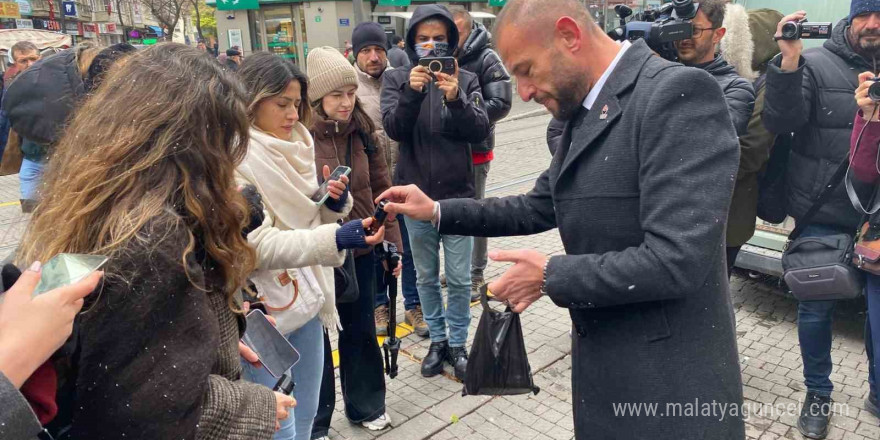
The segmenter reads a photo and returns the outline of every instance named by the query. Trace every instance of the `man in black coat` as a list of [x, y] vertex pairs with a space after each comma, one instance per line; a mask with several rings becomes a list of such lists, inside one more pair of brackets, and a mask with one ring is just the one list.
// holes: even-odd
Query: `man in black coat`
[[[450, 57], [458, 44], [458, 31], [448, 10], [443, 5], [422, 5], [416, 9], [411, 19], [406, 39], [407, 49], [414, 66], [389, 70], [382, 76], [381, 105], [384, 127], [388, 136], [399, 142], [399, 155], [394, 182], [416, 185], [434, 199], [441, 199], [475, 196], [471, 144], [482, 142], [489, 135], [489, 124], [477, 75], [455, 66], [455, 73], [432, 72], [418, 62], [424, 57]], [[418, 294], [431, 339], [429, 353], [422, 362], [422, 375], [428, 378], [442, 373], [444, 361], [453, 364], [456, 378], [464, 379], [467, 357], [466, 342], [470, 320], [471, 272], [472, 237], [452, 234], [438, 234], [429, 222], [404, 218], [417, 275]], [[444, 307], [439, 276], [440, 266], [439, 251], [441, 243], [444, 249], [445, 272], [448, 288], [448, 302]]]
[[[474, 23], [469, 12], [461, 6], [449, 6], [459, 33], [459, 45], [456, 53], [460, 68], [477, 74], [490, 124], [490, 135], [483, 142], [471, 144], [473, 161], [476, 198], [481, 199], [485, 197], [486, 184], [491, 162], [494, 158], [493, 150], [495, 145], [494, 125], [509, 114], [512, 103], [512, 86], [509, 75], [498, 55], [490, 46], [491, 34], [481, 23]], [[487, 265], [487, 238], [475, 236], [471, 269], [472, 291], [472, 301], [478, 298], [478, 287], [484, 283], [484, 271]]]
[[[788, 195], [788, 213], [799, 223], [841, 162], [848, 158], [853, 119], [858, 107], [852, 96], [858, 84], [858, 74], [875, 69], [874, 59], [880, 59], [880, 0], [853, 0], [850, 16], [837, 23], [832, 32], [832, 37], [820, 47], [803, 51], [802, 41], [777, 41], [782, 54], [769, 62], [766, 79], [765, 106], [763, 121], [768, 130], [777, 134], [794, 133], [787, 171]], [[803, 363], [804, 381], [807, 392], [798, 427], [802, 434], [811, 438], [825, 438], [831, 416], [833, 383], [830, 378], [832, 370], [832, 321], [836, 301], [800, 301], [798, 311], [798, 333]], [[804, 236], [821, 236], [839, 233], [855, 233], [861, 216], [853, 207], [846, 193], [844, 184], [840, 184], [826, 203], [822, 206], [804, 231]], [[865, 409], [878, 416], [876, 384], [872, 383]], [[776, 30], [779, 37], [783, 23], [805, 19], [806, 12], [800, 11], [782, 18]], [[866, 340], [869, 365], [873, 365], [873, 352], [869, 336]]]
[[[503, 198], [446, 200], [436, 203], [413, 186], [392, 188], [380, 197], [390, 197], [386, 210], [434, 222], [440, 233], [491, 236], [529, 235], [558, 228], [567, 254], [549, 257], [531, 249], [489, 253], [494, 260], [516, 263], [488, 288], [519, 313], [545, 294], [557, 305], [569, 309], [575, 330], [572, 341], [574, 422], [577, 439], [744, 439], [741, 377], [724, 256], [725, 225], [738, 163], [738, 143], [721, 90], [709, 74], [655, 57], [644, 41], [617, 43], [600, 30], [579, 0], [511, 0], [497, 18], [496, 33], [500, 55], [516, 79], [522, 99], [540, 101], [557, 119], [569, 121], [550, 166], [528, 194]], [[635, 415], [625, 407], [656, 408], [656, 415]]]

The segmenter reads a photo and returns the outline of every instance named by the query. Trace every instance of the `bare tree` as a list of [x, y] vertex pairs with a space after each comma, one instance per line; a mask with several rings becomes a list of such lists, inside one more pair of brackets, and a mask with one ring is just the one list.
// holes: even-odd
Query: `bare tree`
[[161, 25], [167, 29], [166, 38], [170, 42], [181, 16], [187, 12], [190, 5], [190, 0], [142, 0], [142, 2]]
[[116, 8], [119, 20], [120, 26], [122, 30], [123, 37], [123, 41], [127, 42], [128, 40], [128, 36], [126, 32], [125, 31], [125, 24], [123, 20], [122, 9], [122, 0], [116, 0]]
[[199, 4], [199, 0], [191, 0], [191, 6], [196, 15], [195, 23], [198, 37], [198, 40], [201, 41], [204, 39], [202, 33], [201, 24], [201, 20]]

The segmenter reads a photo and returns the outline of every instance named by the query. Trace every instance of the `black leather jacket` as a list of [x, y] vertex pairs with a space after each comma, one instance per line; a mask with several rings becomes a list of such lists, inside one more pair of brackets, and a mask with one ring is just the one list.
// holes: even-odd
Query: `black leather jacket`
[[498, 55], [491, 47], [491, 34], [481, 23], [474, 23], [472, 30], [464, 45], [457, 53], [460, 68], [475, 73], [478, 78], [487, 113], [491, 126], [491, 134], [484, 142], [470, 145], [474, 153], [486, 153], [494, 149], [494, 124], [508, 115], [512, 104], [512, 86], [509, 75]]

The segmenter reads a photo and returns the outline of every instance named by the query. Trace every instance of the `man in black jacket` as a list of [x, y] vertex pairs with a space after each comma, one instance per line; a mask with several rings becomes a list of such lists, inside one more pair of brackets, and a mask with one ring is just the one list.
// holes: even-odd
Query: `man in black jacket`
[[[516, 80], [521, 98], [541, 102], [557, 119], [568, 121], [551, 163], [528, 194], [503, 198], [441, 200], [437, 205], [414, 186], [392, 188], [383, 195], [392, 199], [385, 209], [436, 223], [440, 234], [463, 234], [493, 237], [534, 234], [558, 228], [566, 253], [550, 257], [534, 250], [492, 251], [493, 260], [516, 263], [488, 288], [519, 313], [544, 294], [558, 306], [569, 309], [575, 331], [572, 340], [572, 381], [575, 431], [578, 439], [744, 439], [741, 380], [733, 310], [729, 294], [723, 247], [725, 226], [738, 160], [738, 143], [721, 90], [708, 73], [656, 57], [644, 41], [615, 43], [598, 27], [580, 0], [510, 0], [496, 20], [497, 49]], [[657, 415], [627, 413], [621, 405], [662, 407]]]
[[[434, 199], [475, 197], [471, 144], [482, 142], [489, 135], [489, 125], [477, 75], [457, 68], [455, 74], [433, 73], [417, 62], [424, 57], [450, 57], [458, 43], [458, 32], [448, 10], [441, 5], [422, 5], [415, 10], [406, 37], [407, 51], [415, 67], [395, 69], [384, 73], [381, 97], [383, 124], [388, 135], [399, 143], [399, 157], [394, 181], [403, 184], [415, 184]], [[442, 373], [444, 360], [453, 365], [456, 377], [463, 380], [467, 362], [466, 342], [470, 317], [469, 307], [471, 294], [470, 265], [472, 246], [472, 237], [441, 234], [428, 222], [406, 217], [405, 221], [417, 274], [417, 285], [424, 318], [428, 324], [431, 342], [429, 353], [422, 362], [422, 375], [428, 377]], [[448, 305], [444, 311], [439, 275], [439, 249], [441, 242], [444, 248], [445, 270], [448, 288]]]
[[[770, 62], [767, 72], [763, 121], [768, 130], [777, 134], [795, 133], [788, 165], [788, 213], [799, 223], [841, 162], [848, 157], [853, 117], [858, 108], [852, 97], [860, 73], [874, 70], [874, 58], [880, 59], [880, 0], [853, 0], [849, 17], [837, 23], [830, 38], [821, 47], [803, 51], [802, 41], [777, 41], [782, 54]], [[798, 330], [807, 396], [798, 425], [802, 434], [810, 438], [825, 438], [830, 418], [832, 384], [830, 377], [832, 370], [831, 346], [832, 342], [832, 317], [836, 301], [804, 301], [799, 304]], [[848, 199], [843, 185], [839, 185], [831, 197], [820, 209], [804, 232], [804, 236], [821, 236], [839, 233], [854, 233], [861, 218]], [[805, 19], [806, 12], [800, 11], [782, 18], [776, 30], [779, 37], [783, 23]], [[871, 384], [871, 391], [865, 407], [877, 416], [876, 384]], [[873, 364], [870, 342], [868, 342], [869, 365]]]
[[[457, 59], [461, 68], [477, 75], [490, 124], [490, 136], [482, 142], [471, 144], [474, 168], [476, 199], [485, 198], [486, 183], [491, 162], [494, 158], [494, 124], [507, 116], [510, 111], [512, 102], [512, 86], [509, 75], [498, 55], [490, 46], [491, 34], [481, 23], [474, 23], [469, 12], [461, 6], [449, 6], [459, 33], [459, 43], [457, 51]], [[478, 288], [484, 281], [483, 273], [487, 265], [487, 239], [483, 237], [475, 237], [471, 269], [472, 291], [472, 301], [478, 297]]]

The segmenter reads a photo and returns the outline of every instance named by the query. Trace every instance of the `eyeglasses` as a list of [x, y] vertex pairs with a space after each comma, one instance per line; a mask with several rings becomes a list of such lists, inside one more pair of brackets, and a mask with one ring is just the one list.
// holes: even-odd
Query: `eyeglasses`
[[693, 27], [692, 39], [693, 38], [700, 38], [703, 32], [709, 30], [713, 31], [719, 28], [703, 28]]

